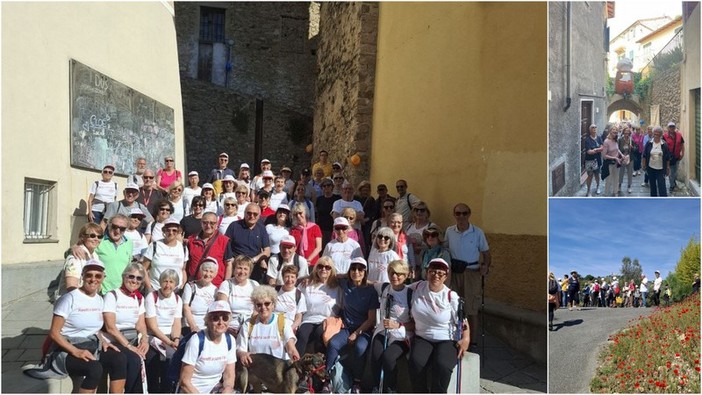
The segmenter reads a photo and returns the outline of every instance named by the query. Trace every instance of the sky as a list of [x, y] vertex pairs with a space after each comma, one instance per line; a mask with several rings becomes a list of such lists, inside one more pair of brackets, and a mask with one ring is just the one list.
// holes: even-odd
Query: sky
[[610, 28], [610, 37], [614, 38], [626, 28], [639, 19], [643, 19], [662, 16], [668, 16], [672, 17], [682, 14], [682, 8], [681, 1], [662, 0], [654, 1], [634, 1], [629, 0], [625, 1], [615, 1], [615, 18], [608, 19], [608, 24]]
[[681, 252], [692, 236], [699, 242], [700, 226], [700, 199], [661, 198], [602, 199], [549, 199], [549, 270], [559, 278], [574, 270], [583, 276], [589, 274], [600, 276], [620, 273], [622, 257], [628, 256], [633, 260], [637, 257], [644, 273], [652, 278], [655, 270], [659, 270], [663, 279], [674, 270]]

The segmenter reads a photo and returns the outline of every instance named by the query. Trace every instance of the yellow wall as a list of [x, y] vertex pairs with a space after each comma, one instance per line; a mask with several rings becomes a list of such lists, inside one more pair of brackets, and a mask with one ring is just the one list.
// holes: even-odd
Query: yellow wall
[[[81, 200], [87, 200], [89, 185], [100, 177], [99, 172], [79, 170], [70, 167], [69, 59], [73, 58], [144, 94], [174, 109], [177, 169], [184, 169], [183, 125], [176, 39], [172, 3], [165, 2], [93, 3], [6, 3], [2, 7], [2, 264], [62, 259], [64, 251], [71, 242], [73, 232], [87, 220], [84, 216], [73, 216]], [[23, 244], [23, 185], [25, 176], [57, 181], [58, 214], [57, 223], [59, 243], [43, 244]], [[122, 190], [126, 182], [123, 178], [117, 180]]]
[[406, 178], [409, 184], [408, 190], [426, 200], [432, 210], [432, 219], [443, 226], [452, 225], [451, 209], [457, 201], [468, 202], [473, 212], [472, 221], [488, 233], [546, 236], [546, 173], [547, 9], [544, 3], [381, 3], [379, 19], [376, 83], [371, 162], [373, 184], [387, 183], [392, 193], [398, 176]]

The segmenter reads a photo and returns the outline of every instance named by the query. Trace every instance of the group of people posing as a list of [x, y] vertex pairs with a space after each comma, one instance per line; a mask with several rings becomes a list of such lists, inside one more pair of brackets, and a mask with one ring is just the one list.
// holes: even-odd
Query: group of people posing
[[[677, 130], [674, 122], [669, 122], [665, 132], [661, 126], [648, 126], [645, 133], [639, 128], [628, 123], [616, 124], [608, 124], [601, 136], [597, 134], [597, 126], [593, 124], [589, 128], [589, 135], [585, 137], [585, 169], [587, 173], [586, 183], [587, 187], [586, 196], [601, 195], [600, 178], [605, 181], [604, 196], [624, 196], [623, 182], [626, 178], [626, 192], [631, 195], [633, 178], [643, 173], [644, 177], [641, 186], [650, 187], [650, 196], [666, 196], [675, 190], [678, 165], [684, 155], [684, 140], [681, 132]], [[593, 177], [597, 183], [593, 192], [591, 189]], [[666, 176], [669, 180], [670, 190], [666, 188]]]
[[[180, 392], [233, 391], [235, 363], [250, 367], [252, 354], [265, 353], [284, 360], [297, 360], [310, 351], [326, 354], [326, 369], [331, 370], [342, 355], [348, 355], [346, 366], [353, 392], [369, 392], [381, 386], [382, 391], [397, 391], [397, 361], [407, 355], [413, 392], [446, 392], [458, 356], [475, 347], [477, 315], [481, 302], [481, 277], [489, 272], [490, 254], [484, 232], [470, 223], [471, 209], [464, 203], [455, 204], [452, 213], [456, 223], [444, 230], [430, 220], [429, 205], [409, 192], [406, 180], [396, 181], [397, 197], [389, 196], [385, 185], [378, 185], [378, 198], [371, 196], [371, 184], [364, 180], [356, 188], [345, 178], [338, 162], [329, 167], [324, 150], [311, 171], [303, 171], [298, 181], [290, 181], [290, 169], [283, 166], [279, 175], [273, 175], [268, 159], [261, 162], [262, 173], [249, 180], [243, 163], [237, 179], [227, 166], [228, 154], [219, 154], [219, 165], [200, 188], [198, 173], [188, 173], [189, 187], [183, 187], [169, 157], [156, 176], [147, 169], [130, 177], [119, 201], [111, 178], [114, 168], [107, 165], [89, 198], [90, 222], [81, 228], [79, 238], [66, 259], [61, 298], [57, 301], [50, 333], [56, 352], [64, 355], [66, 373], [84, 377], [80, 391], [94, 392], [104, 369], [110, 373], [111, 391], [140, 392], [147, 383], [150, 392], [170, 392], [177, 383]], [[183, 365], [173, 378], [173, 359]], [[324, 382], [319, 390], [330, 392], [332, 383]], [[465, 300], [464, 309], [459, 312], [459, 299]], [[145, 366], [145, 379], [141, 373], [142, 362]]]

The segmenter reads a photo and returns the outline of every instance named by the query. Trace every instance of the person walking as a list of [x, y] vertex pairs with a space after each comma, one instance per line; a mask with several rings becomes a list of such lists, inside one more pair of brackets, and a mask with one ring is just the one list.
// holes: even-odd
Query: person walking
[[653, 303], [657, 306], [661, 305], [660, 304], [660, 297], [662, 281], [663, 281], [658, 270], [655, 271], [655, 276], [653, 288]]
[[682, 133], [677, 130], [675, 122], [669, 122], [667, 126], [668, 132], [663, 137], [670, 151], [669, 170], [669, 175], [670, 193], [672, 193], [676, 187], [676, 181], [678, 166], [679, 162], [683, 159], [684, 153], [684, 146], [685, 142], [683, 138]]

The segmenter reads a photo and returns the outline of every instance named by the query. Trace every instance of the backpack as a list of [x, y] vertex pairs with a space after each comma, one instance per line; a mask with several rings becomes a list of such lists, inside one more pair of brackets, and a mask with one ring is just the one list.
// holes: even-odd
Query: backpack
[[600, 288], [599, 284], [597, 283], [595, 283], [594, 286], [594, 292], [597, 292], [595, 293], [599, 292]]
[[[299, 290], [301, 289], [296, 288], [295, 291], [295, 296], [296, 306], [298, 305], [301, 298], [302, 292]], [[276, 285], [275, 288], [278, 293], [282, 288], [282, 285]]]
[[[407, 290], [406, 298], [408, 307], [408, 312], [410, 316], [411, 318], [412, 316], [411, 312], [412, 308], [412, 297], [413, 291], [412, 289], [408, 287]], [[390, 284], [391, 283], [383, 283], [381, 287], [381, 298], [384, 293], [387, 295], [386, 290]], [[450, 291], [448, 297], [449, 299], [449, 303], [451, 299], [450, 293]]]
[[[182, 338], [177, 349], [171, 358], [170, 362], [167, 369], [166, 378], [171, 382], [176, 383], [179, 381], [182, 364], [182, 359], [184, 355], [186, 347], [191, 337], [196, 334], [199, 340], [198, 351], [198, 357], [200, 356], [204, 348], [205, 336], [205, 329], [198, 332], [192, 332]], [[230, 351], [234, 342], [231, 335], [228, 333], [224, 333], [228, 351]]]
[[[277, 323], [281, 341], [284, 342], [284, 331], [285, 319], [285, 315], [281, 313], [275, 313], [277, 316]], [[257, 318], [257, 314], [251, 316], [249, 320], [248, 337], [250, 338]]]
[[[298, 273], [301, 269], [300, 262], [300, 258], [299, 254], [295, 253], [294, 252], [293, 261], [294, 265], [298, 268]], [[275, 255], [278, 261], [277, 271], [279, 274], [283, 265], [283, 261], [280, 256], [280, 253], [275, 254]]]

